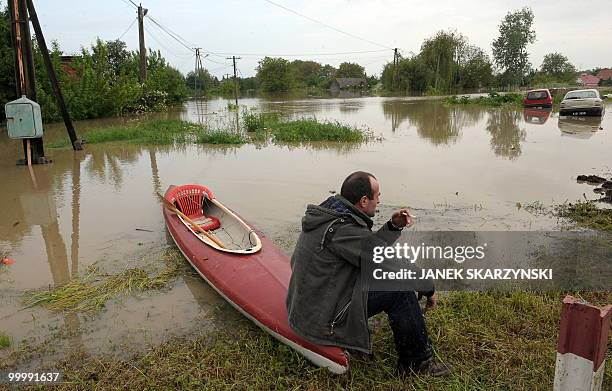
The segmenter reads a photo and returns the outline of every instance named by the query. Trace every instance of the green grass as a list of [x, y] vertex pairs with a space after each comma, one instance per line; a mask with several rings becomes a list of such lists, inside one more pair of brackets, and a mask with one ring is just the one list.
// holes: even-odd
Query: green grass
[[76, 312], [74, 311], [94, 312], [103, 308], [108, 301], [122, 295], [163, 288], [176, 279], [185, 266], [182, 256], [177, 250], [166, 252], [162, 257], [166, 266], [159, 270], [148, 271], [141, 268], [131, 268], [115, 274], [104, 273], [95, 267], [90, 267], [85, 274], [76, 277], [66, 284], [46, 290], [31, 292], [26, 295], [25, 308], [41, 306], [53, 311]]
[[247, 142], [247, 139], [240, 133], [232, 131], [226, 130], [207, 130], [205, 129], [197, 133], [196, 142], [202, 144], [243, 144]]
[[[141, 123], [131, 124], [126, 126], [95, 129], [85, 134], [84, 138], [87, 144], [94, 144], [118, 141], [128, 141], [133, 143], [142, 144], [161, 145], [186, 143], [195, 137], [193, 136], [204, 129], [200, 126], [187, 122], [178, 120], [156, 120]], [[69, 141], [63, 140], [59, 142], [48, 144], [52, 148], [58, 148], [70, 145]]]
[[[394, 372], [396, 360], [392, 334], [384, 314], [374, 318], [373, 329], [374, 357], [355, 353], [351, 358], [349, 373], [335, 376], [324, 369], [316, 368], [294, 351], [278, 342], [245, 319], [218, 332], [193, 338], [176, 338], [124, 360], [110, 356], [90, 356], [85, 353], [53, 365], [55, 369], [65, 371], [64, 382], [59, 390], [103, 388], [108, 390], [131, 389], [196, 389], [311, 390], [525, 390], [551, 390], [553, 382], [560, 311], [563, 293], [536, 294], [523, 292], [507, 293], [476, 293], [456, 292], [440, 298], [438, 309], [427, 314], [428, 327], [438, 356], [455, 367], [455, 373], [446, 379], [421, 375], [400, 379]], [[612, 302], [612, 292], [585, 293], [580, 297], [599, 305]], [[612, 366], [607, 365], [603, 383], [609, 385], [612, 380]]]
[[473, 104], [487, 106], [492, 106], [496, 107], [514, 105], [522, 105], [523, 95], [519, 93], [514, 93], [500, 94], [493, 92], [486, 96], [475, 97], [463, 96], [460, 97], [456, 96], [451, 96], [443, 99], [444, 103], [453, 105], [462, 104]]
[[555, 207], [555, 214], [560, 217], [567, 218], [575, 222], [579, 226], [587, 228], [605, 231], [612, 231], [612, 209], [601, 209], [592, 201], [576, 201], [578, 202], [559, 205]]
[[6, 335], [2, 333], [0, 333], [0, 349], [5, 349], [9, 347], [10, 345], [10, 338]]
[[369, 132], [334, 121], [319, 121], [315, 119], [303, 119], [284, 122], [278, 122], [270, 125], [273, 138], [275, 141], [286, 142], [324, 141], [365, 142], [369, 137]]
[[251, 111], [244, 110], [242, 114], [242, 118], [244, 126], [247, 132], [253, 132], [265, 129], [265, 128], [270, 126], [279, 122], [280, 118], [280, 114], [275, 112], [263, 113], [258, 113]]

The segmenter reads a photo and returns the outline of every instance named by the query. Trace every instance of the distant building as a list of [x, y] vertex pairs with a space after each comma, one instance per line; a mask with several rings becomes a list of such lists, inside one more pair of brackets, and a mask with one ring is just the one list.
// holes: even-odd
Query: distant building
[[350, 89], [361, 89], [367, 87], [367, 80], [364, 78], [335, 78], [332, 82], [329, 89], [333, 92], [337, 92], [341, 90]]
[[607, 80], [612, 79], [612, 69], [601, 69], [596, 76], [601, 80]]
[[74, 67], [73, 65], [73, 61], [78, 57], [76, 56], [64, 55], [65, 56], [60, 56], [60, 66], [63, 71], [67, 74], [72, 77], [76, 77], [77, 71]]
[[577, 79], [578, 84], [579, 84], [585, 87], [597, 87], [600, 80], [598, 77], [584, 73]]

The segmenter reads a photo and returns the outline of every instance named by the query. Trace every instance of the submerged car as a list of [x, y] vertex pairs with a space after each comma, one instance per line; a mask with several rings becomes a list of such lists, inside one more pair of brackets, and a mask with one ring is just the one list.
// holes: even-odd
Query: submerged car
[[523, 100], [523, 105], [526, 107], [552, 107], [553, 101], [551, 93], [548, 89], [540, 89], [536, 90], [528, 91], [525, 98]]
[[565, 96], [560, 105], [560, 115], [583, 116], [589, 115], [598, 116], [603, 116], [605, 111], [604, 103], [600, 96], [599, 91], [595, 89], [585, 89], [583, 90], [579, 90], [569, 91]]

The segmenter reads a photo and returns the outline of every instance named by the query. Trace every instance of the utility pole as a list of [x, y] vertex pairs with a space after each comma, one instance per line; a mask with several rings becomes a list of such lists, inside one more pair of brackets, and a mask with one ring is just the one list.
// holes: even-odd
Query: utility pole
[[63, 119], [73, 147], [73, 150], [83, 150], [82, 141], [77, 136], [73, 123], [66, 106], [63, 94], [60, 87], [43, 34], [39, 20], [32, 0], [26, 0], [27, 6], [31, 21], [35, 31], [38, 44], [49, 79], [52, 88], [56, 98], [57, 104]]
[[241, 59], [241, 57], [232, 56], [225, 59], [232, 59], [233, 61], [233, 72], [234, 84], [234, 88], [235, 102], [237, 108], [238, 106], [238, 89], [237, 74], [236, 61], [237, 59]]
[[147, 76], [147, 56], [144, 37], [144, 17], [149, 10], [142, 7], [142, 4], [139, 4], [137, 11], [138, 15], [139, 37], [140, 74], [139, 77], [141, 83], [145, 83]]
[[[25, 0], [7, 0], [11, 22], [12, 45], [15, 53], [14, 60], [16, 87], [17, 97], [26, 96], [33, 101], [37, 101], [33, 58], [32, 53], [31, 40], [27, 8]], [[42, 137], [29, 140], [23, 140], [24, 155], [24, 159], [18, 161], [18, 165], [27, 162], [28, 149], [31, 148], [31, 161], [35, 164], [42, 164], [50, 162], [45, 157], [43, 140]]]
[[399, 63], [398, 52], [398, 48], [394, 48], [393, 71], [393, 88], [396, 92], [398, 89], [398, 84], [397, 86], [398, 78], [398, 67]]

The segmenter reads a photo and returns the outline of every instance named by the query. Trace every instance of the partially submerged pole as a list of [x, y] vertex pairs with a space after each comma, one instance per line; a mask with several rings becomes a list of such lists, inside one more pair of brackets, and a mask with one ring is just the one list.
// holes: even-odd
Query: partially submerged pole
[[603, 382], [605, 358], [612, 314], [612, 304], [601, 309], [570, 296], [565, 296], [561, 316], [554, 383], [554, 391], [601, 391]]
[[139, 54], [140, 62], [139, 64], [140, 70], [139, 76], [141, 84], [145, 82], [147, 78], [147, 56], [145, 44], [144, 25], [144, 16], [147, 14], [148, 10], [144, 8], [140, 3], [137, 9], [138, 16], [139, 38]]
[[58, 105], [74, 150], [81, 150], [83, 149], [81, 140], [78, 139], [76, 132], [66, 106], [65, 102], [49, 53], [36, 12], [32, 0], [26, 0], [31, 21], [35, 31], [38, 44], [41, 51], [45, 67], [53, 90], [55, 94]]

